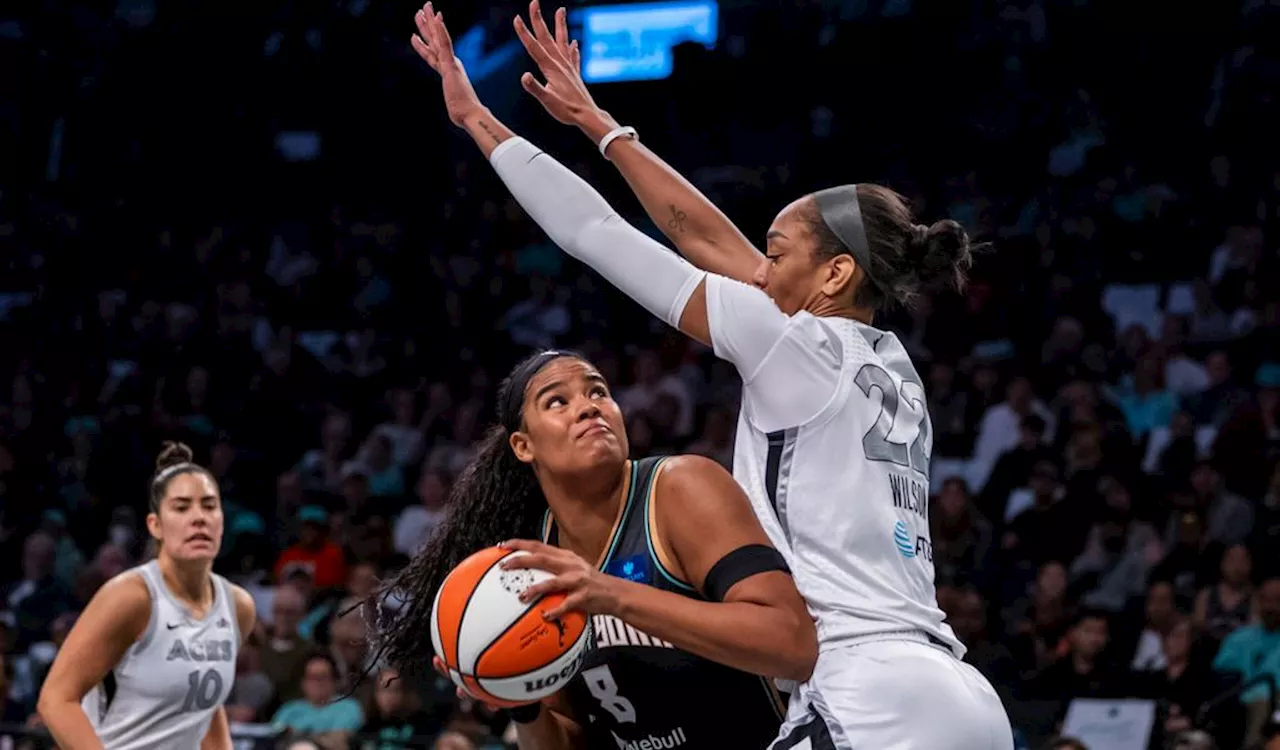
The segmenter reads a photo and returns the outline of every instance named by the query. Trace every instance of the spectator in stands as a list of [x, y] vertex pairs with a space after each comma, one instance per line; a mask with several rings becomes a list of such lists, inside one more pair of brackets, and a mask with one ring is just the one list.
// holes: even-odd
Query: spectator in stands
[[[1226, 637], [1213, 663], [1213, 668], [1219, 672], [1238, 675], [1247, 683], [1267, 676], [1280, 685], [1280, 578], [1269, 578], [1259, 587], [1257, 599], [1257, 622], [1237, 629]], [[1246, 742], [1250, 744], [1258, 741], [1262, 728], [1270, 714], [1270, 693], [1266, 685], [1258, 684], [1244, 691], [1240, 698], [1247, 708]]]
[[936, 580], [951, 582], [969, 582], [983, 587], [987, 582], [986, 574], [993, 541], [993, 529], [973, 504], [962, 478], [953, 477], [943, 482], [929, 514]]
[[1011, 492], [1027, 485], [1033, 468], [1041, 461], [1053, 461], [1053, 454], [1050, 448], [1044, 444], [1045, 420], [1034, 413], [1023, 417], [1020, 424], [1018, 442], [998, 459], [983, 490], [980, 509], [985, 517], [1005, 520]]
[[1007, 627], [1006, 636], [1024, 672], [1033, 673], [1053, 663], [1059, 657], [1059, 647], [1070, 625], [1073, 609], [1067, 598], [1067, 575], [1065, 567], [1058, 561], [1048, 561], [1040, 567], [1028, 597], [1019, 600], [1002, 614]]
[[411, 556], [417, 552], [426, 541], [443, 517], [451, 487], [451, 480], [444, 472], [423, 470], [416, 485], [416, 492], [419, 503], [405, 508], [396, 519], [393, 529], [394, 550], [402, 555]]
[[1224, 487], [1222, 477], [1212, 461], [1199, 461], [1192, 470], [1190, 476], [1193, 503], [1197, 509], [1204, 513], [1208, 524], [1208, 541], [1231, 545], [1244, 542], [1252, 531], [1254, 521], [1253, 512], [1248, 501]]
[[250, 723], [256, 722], [275, 697], [275, 687], [271, 679], [263, 670], [261, 648], [257, 634], [251, 634], [237, 654], [236, 675], [232, 690], [225, 703], [228, 719], [233, 722]]
[[1193, 719], [1202, 705], [1213, 696], [1217, 684], [1207, 664], [1195, 647], [1195, 635], [1192, 624], [1188, 619], [1178, 616], [1163, 638], [1162, 660], [1164, 664], [1161, 668], [1146, 670], [1137, 676], [1141, 693], [1161, 703], [1164, 708], [1163, 729], [1166, 734], [1171, 735], [1191, 728]]
[[1166, 556], [1154, 569], [1152, 577], [1158, 580], [1167, 580], [1173, 585], [1178, 608], [1183, 611], [1190, 611], [1201, 588], [1206, 582], [1215, 578], [1212, 565], [1206, 564], [1205, 553], [1207, 543], [1202, 515], [1191, 508], [1192, 503], [1188, 497], [1185, 501], [1174, 500], [1165, 537]]
[[1103, 481], [1105, 488], [1105, 503], [1098, 522], [1090, 529], [1084, 549], [1072, 564], [1070, 574], [1074, 584], [1083, 591], [1082, 602], [1086, 606], [1103, 609], [1114, 613], [1125, 609], [1144, 590], [1149, 569], [1163, 557], [1163, 551], [1157, 534], [1149, 525], [1134, 518], [1130, 492], [1123, 483], [1113, 478]]
[[1250, 621], [1253, 612], [1252, 557], [1247, 547], [1238, 544], [1227, 548], [1221, 556], [1219, 579], [1216, 584], [1203, 588], [1197, 596], [1193, 617], [1197, 629], [1215, 641], [1220, 642], [1238, 628]]
[[404, 750], [428, 737], [440, 734], [448, 714], [424, 712], [416, 695], [409, 689], [396, 671], [391, 669], [382, 669], [377, 673], [372, 700], [365, 711], [366, 721], [360, 733], [370, 737], [363, 745], [363, 750]]
[[1226, 421], [1235, 410], [1248, 402], [1249, 394], [1234, 381], [1232, 367], [1229, 355], [1226, 351], [1218, 350], [1209, 354], [1204, 364], [1207, 376], [1207, 387], [1189, 398], [1187, 403], [1187, 407], [1197, 425], [1206, 425], [1218, 428]]
[[1118, 389], [1118, 403], [1123, 414], [1128, 428], [1135, 438], [1142, 438], [1155, 428], [1168, 426], [1179, 405], [1178, 395], [1166, 388], [1162, 362], [1154, 352], [1143, 355], [1137, 362], [1131, 382]]
[[272, 600], [271, 621], [265, 632], [261, 659], [263, 671], [277, 688], [279, 701], [287, 702], [301, 697], [300, 689], [307, 656], [315, 650], [315, 644], [298, 633], [298, 626], [306, 611], [305, 599], [295, 586], [282, 585], [275, 588]]
[[1109, 615], [1101, 611], [1085, 609], [1075, 616], [1068, 631], [1058, 660], [1035, 675], [1027, 686], [1028, 694], [1046, 700], [1057, 700], [1061, 702], [1060, 715], [1064, 714], [1070, 701], [1075, 698], [1112, 698], [1123, 695], [1131, 687], [1126, 673], [1108, 662], [1105, 655], [1110, 638]]
[[1075, 506], [1076, 498], [1067, 498], [1059, 478], [1059, 467], [1052, 461], [1042, 460], [1033, 467], [1029, 483], [1030, 506], [1016, 515], [1003, 534], [1002, 545], [1004, 551], [1015, 559], [1040, 564], [1049, 560], [1072, 560], [1080, 550], [1086, 533], [1088, 516]]
[[283, 551], [275, 564], [276, 581], [284, 581], [296, 570], [304, 570], [309, 574], [315, 586], [322, 590], [340, 586], [346, 581], [346, 563], [342, 548], [329, 538], [329, 513], [322, 507], [314, 504], [302, 507], [298, 514], [300, 529], [297, 542]]
[[351, 427], [349, 418], [343, 413], [334, 413], [326, 417], [321, 428], [321, 447], [311, 450], [304, 454], [298, 464], [297, 469], [303, 479], [304, 487], [315, 490], [337, 491], [341, 482], [341, 470], [347, 458]]
[[32, 644], [50, 638], [49, 626], [55, 618], [71, 609], [74, 604], [74, 598], [69, 588], [54, 577], [56, 542], [48, 534], [37, 532], [29, 536], [23, 546], [22, 565], [22, 578], [3, 591], [3, 600], [6, 607], [15, 617], [17, 629], [16, 650], [24, 650]]
[[284, 703], [276, 713], [271, 722], [277, 729], [286, 731], [291, 734], [308, 735], [327, 750], [345, 748], [350, 737], [359, 730], [363, 722], [363, 713], [358, 701], [350, 697], [338, 698], [339, 671], [332, 658], [324, 654], [313, 654], [306, 660], [301, 686], [302, 698]]
[[1144, 628], [1139, 636], [1135, 651], [1129, 667], [1136, 672], [1145, 672], [1163, 670], [1166, 665], [1165, 651], [1166, 647], [1165, 641], [1172, 628], [1182, 622], [1177, 610], [1173, 585], [1167, 580], [1155, 580], [1148, 587], [1144, 611], [1146, 619]]

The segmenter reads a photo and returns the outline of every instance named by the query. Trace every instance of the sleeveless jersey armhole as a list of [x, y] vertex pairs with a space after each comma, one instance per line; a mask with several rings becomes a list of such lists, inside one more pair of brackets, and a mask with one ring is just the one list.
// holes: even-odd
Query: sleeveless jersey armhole
[[655, 468], [645, 501], [645, 530], [648, 549], [658, 571], [669, 582], [681, 589], [696, 593], [696, 588], [687, 581], [687, 576], [679, 564], [675, 556], [666, 545], [660, 530], [656, 510], [656, 503], [658, 482], [667, 460], [663, 457]]
[[139, 653], [146, 648], [154, 637], [158, 627], [158, 606], [160, 594], [157, 588], [157, 583], [153, 580], [148, 566], [143, 566], [138, 569], [138, 575], [146, 586], [150, 600], [150, 610], [147, 628], [130, 649], [126, 651], [126, 658]]
[[219, 595], [225, 603], [224, 609], [229, 615], [235, 637], [234, 642], [238, 645], [243, 643], [244, 639], [239, 620], [239, 606], [232, 587], [231, 583], [221, 576], [215, 575], [214, 579], [218, 587]]

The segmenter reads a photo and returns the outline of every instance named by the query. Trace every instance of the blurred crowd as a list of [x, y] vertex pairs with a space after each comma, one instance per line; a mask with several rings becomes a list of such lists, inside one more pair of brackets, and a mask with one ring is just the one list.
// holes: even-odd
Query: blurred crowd
[[[242, 651], [228, 712], [245, 737], [286, 732], [327, 748], [501, 748], [507, 720], [456, 698], [447, 682], [409, 687], [378, 668], [353, 605], [418, 550], [447, 509], [451, 484], [492, 415], [495, 381], [530, 347], [573, 346], [591, 356], [614, 386], [636, 455], [691, 451], [731, 465], [739, 383], [731, 368], [662, 326], [549, 244], [440, 115], [434, 81], [407, 48], [412, 4], [273, 0], [233, 10], [206, 2], [51, 0], [0, 8], [0, 69], [29, 71], [0, 85], [0, 495], [0, 743], [25, 743], [41, 678], [81, 608], [103, 582], [147, 556], [145, 478], [161, 439], [186, 440], [219, 479], [227, 521], [218, 570], [253, 593], [261, 622]], [[1280, 661], [1280, 183], [1275, 95], [1280, 69], [1264, 41], [1279, 32], [1275, 3], [1250, 2], [1171, 10], [1154, 2], [878, 0], [724, 3], [718, 49], [680, 48], [671, 81], [597, 86], [597, 97], [758, 238], [776, 211], [805, 190], [853, 180], [881, 180], [910, 197], [923, 220], [950, 215], [993, 244], [966, 294], [932, 298], [880, 321], [901, 335], [926, 382], [934, 430], [932, 531], [939, 600], [977, 665], [1002, 692], [1023, 742], [1039, 744], [1058, 731], [1073, 698], [1150, 698], [1159, 706], [1152, 747], [1171, 747], [1199, 728], [1222, 747], [1280, 747], [1271, 718]], [[480, 88], [511, 88], [492, 102], [504, 118], [591, 178], [623, 212], [656, 235], [605, 161], [517, 100], [515, 76], [498, 72]], [[489, 47], [509, 41], [510, 3], [449, 8], [451, 26], [486, 30]]]

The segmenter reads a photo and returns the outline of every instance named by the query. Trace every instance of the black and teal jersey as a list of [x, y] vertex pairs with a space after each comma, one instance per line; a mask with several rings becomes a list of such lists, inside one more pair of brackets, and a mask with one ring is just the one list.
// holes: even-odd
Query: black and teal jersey
[[[613, 615], [593, 615], [594, 642], [584, 656], [580, 672], [564, 690], [575, 718], [587, 733], [587, 747], [626, 750], [655, 750], [666, 748], [755, 750], [767, 747], [777, 735], [785, 710], [771, 681], [689, 653], [637, 629]], [[599, 569], [609, 574], [692, 598], [704, 598], [691, 584], [676, 577], [663, 562], [662, 544], [656, 544], [652, 502], [655, 480], [664, 458], [649, 458], [631, 462], [629, 487], [622, 510]], [[555, 546], [558, 533], [549, 513], [544, 523], [543, 540]]]

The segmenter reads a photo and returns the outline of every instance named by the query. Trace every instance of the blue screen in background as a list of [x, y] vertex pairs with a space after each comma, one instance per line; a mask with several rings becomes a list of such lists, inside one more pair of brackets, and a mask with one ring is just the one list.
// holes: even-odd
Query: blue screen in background
[[679, 0], [675, 1], [584, 7], [572, 11], [570, 20], [578, 31], [582, 52], [583, 78], [588, 83], [663, 79], [671, 75], [673, 66], [672, 51], [677, 44], [690, 41], [701, 43], [709, 48], [714, 47], [718, 34], [718, 7], [715, 0]]

